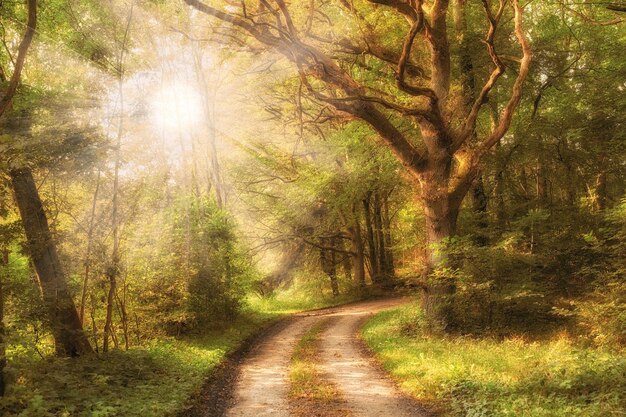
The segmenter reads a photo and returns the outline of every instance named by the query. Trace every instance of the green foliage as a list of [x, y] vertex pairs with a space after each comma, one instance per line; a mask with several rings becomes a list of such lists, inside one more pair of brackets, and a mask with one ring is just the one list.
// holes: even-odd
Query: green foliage
[[623, 278], [626, 274], [626, 200], [622, 202], [606, 214], [606, 224], [595, 234], [591, 233], [585, 236], [586, 239], [598, 255], [598, 261], [581, 268], [581, 273], [592, 278], [591, 289], [581, 297], [570, 301], [570, 308], [558, 311], [574, 319], [585, 335], [589, 335], [595, 344], [623, 348], [626, 344], [626, 282]]
[[546, 416], [558, 416], [567, 415], [581, 417], [619, 415], [626, 405], [626, 361], [620, 353], [581, 347], [562, 336], [532, 342], [516, 337], [499, 340], [464, 337], [430, 337], [421, 330], [422, 317], [416, 304], [398, 309], [379, 313], [367, 323], [362, 333], [366, 342], [403, 390], [436, 409], [446, 416]]
[[600, 213], [585, 210], [567, 210], [554, 207], [548, 209], [529, 209], [527, 213], [512, 219], [506, 230], [491, 230], [488, 245], [481, 245], [473, 239], [471, 232], [476, 231], [476, 226], [464, 220], [466, 231], [472, 231], [463, 238], [454, 238], [445, 246], [455, 267], [451, 273], [456, 278], [455, 313], [461, 332], [489, 332], [497, 334], [508, 334], [520, 332], [539, 333], [565, 325], [573, 332], [579, 332], [581, 336], [590, 335], [599, 342], [623, 345], [623, 306], [624, 288], [620, 279], [624, 270], [623, 224], [621, 206], [609, 212], [606, 221]]
[[[129, 262], [129, 275], [134, 284], [133, 293], [143, 312], [142, 317], [152, 331], [178, 335], [203, 327], [209, 327], [233, 320], [241, 305], [242, 298], [256, 277], [256, 272], [236, 236], [236, 223], [228, 213], [219, 209], [212, 199], [181, 196], [163, 215], [154, 217], [154, 238], [157, 245], [158, 255], [154, 262], [144, 263], [143, 253], [138, 253], [139, 259]], [[145, 249], [152, 252], [152, 246]]]

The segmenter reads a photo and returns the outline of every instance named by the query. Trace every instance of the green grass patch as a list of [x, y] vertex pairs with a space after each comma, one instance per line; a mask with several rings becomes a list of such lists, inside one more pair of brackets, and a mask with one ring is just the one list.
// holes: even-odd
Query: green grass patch
[[345, 417], [351, 414], [345, 407], [345, 401], [338, 388], [335, 384], [326, 378], [319, 365], [320, 350], [319, 345], [320, 336], [331, 320], [327, 319], [312, 326], [304, 335], [296, 346], [292, 355], [289, 372], [290, 386], [289, 397], [291, 414], [297, 417], [322, 416], [329, 417]]
[[291, 399], [302, 399], [325, 402], [326, 403], [334, 401], [338, 395], [337, 388], [331, 383], [323, 379], [318, 363], [319, 354], [318, 341], [321, 333], [328, 321], [324, 321], [315, 325], [308, 330], [299, 342], [294, 350], [289, 372], [290, 382], [290, 392], [289, 394]]
[[424, 403], [432, 405], [446, 416], [527, 416], [537, 417], [560, 416], [576, 417], [599, 416], [624, 416], [626, 408], [626, 358], [619, 352], [583, 347], [563, 336], [555, 336], [544, 340], [529, 342], [520, 337], [503, 340], [428, 336], [421, 331], [422, 318], [419, 308], [414, 304], [378, 314], [368, 321], [362, 331], [363, 338], [387, 370], [399, 383], [402, 389]]
[[329, 294], [303, 291], [295, 287], [268, 297], [259, 297], [255, 295], [249, 296], [246, 302], [249, 309], [259, 314], [264, 314], [270, 316], [277, 316], [295, 313], [301, 311], [310, 310], [344, 304], [364, 298], [364, 296], [370, 294], [360, 294], [356, 292], [348, 293], [343, 293], [336, 297]]

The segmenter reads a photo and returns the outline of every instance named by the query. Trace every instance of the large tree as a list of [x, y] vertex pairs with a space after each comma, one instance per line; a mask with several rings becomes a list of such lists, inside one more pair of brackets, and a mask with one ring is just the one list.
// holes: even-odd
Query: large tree
[[[31, 169], [22, 159], [21, 161], [9, 161], [7, 168], [16, 203], [21, 216], [28, 245], [28, 250], [38, 276], [45, 305], [48, 313], [47, 317], [54, 336], [57, 353], [70, 356], [75, 356], [93, 352], [82, 327], [60, 263], [55, 244]], [[34, 38], [38, 19], [38, 5], [36, 0], [28, 0], [26, 8], [27, 20], [26, 29], [17, 50], [17, 57], [12, 64], [13, 70], [10, 79], [5, 75], [7, 71], [1, 70], [1, 81], [7, 82], [7, 86], [0, 100], [0, 117], [9, 112], [21, 81], [27, 54]], [[3, 126], [3, 133], [12, 134], [10, 126], [15, 123], [11, 120]]]
[[[375, 0], [297, 3], [289, 5], [283, 0], [242, 1], [236, 5], [228, 2], [207, 3], [199, 0], [184, 0], [187, 4], [201, 12], [227, 23], [238, 33], [250, 35], [260, 44], [283, 55], [296, 66], [301, 82], [313, 100], [325, 104], [341, 114], [364, 121], [391, 150], [416, 181], [419, 200], [423, 206], [430, 248], [429, 265], [432, 270], [447, 263], [440, 246], [455, 234], [458, 214], [463, 200], [478, 174], [481, 159], [506, 135], [522, 95], [522, 88], [530, 68], [532, 53], [522, 25], [523, 8], [518, 0], [481, 1], [483, 19], [472, 22], [485, 32], [483, 42], [492, 67], [482, 78], [482, 87], [470, 92], [462, 88], [464, 74], [455, 74], [453, 54], [459, 51], [451, 45], [449, 33], [449, 0]], [[426, 284], [424, 304], [428, 315], [447, 324], [451, 319], [447, 305], [456, 288], [452, 280], [444, 279]], [[482, 109], [507, 68], [506, 62], [516, 67], [514, 79], [500, 87], [500, 101], [504, 103], [499, 110], [498, 121], [491, 129], [477, 128]], [[495, 46], [503, 44], [511, 50], [511, 39], [515, 39], [522, 56], [501, 55]], [[510, 32], [498, 38], [496, 32], [507, 27], [508, 14], [512, 15]], [[475, 95], [468, 107], [464, 103], [469, 101], [466, 95]], [[385, 71], [384, 65], [391, 65], [394, 71]], [[506, 88], [507, 100], [501, 100]], [[406, 29], [399, 31], [403, 21]]]

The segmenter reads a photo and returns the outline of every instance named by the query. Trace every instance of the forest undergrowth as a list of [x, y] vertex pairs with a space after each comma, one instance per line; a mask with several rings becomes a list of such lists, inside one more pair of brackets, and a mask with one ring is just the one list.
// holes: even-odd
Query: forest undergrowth
[[404, 391], [438, 412], [441, 416], [493, 416], [546, 417], [566, 416], [579, 417], [622, 416], [626, 405], [626, 360], [622, 352], [614, 349], [593, 347], [563, 331], [533, 339], [523, 335], [512, 335], [504, 338], [468, 336], [434, 336], [427, 331], [422, 313], [417, 305], [410, 304], [397, 309], [380, 313], [367, 322], [362, 332], [363, 338], [376, 357]]

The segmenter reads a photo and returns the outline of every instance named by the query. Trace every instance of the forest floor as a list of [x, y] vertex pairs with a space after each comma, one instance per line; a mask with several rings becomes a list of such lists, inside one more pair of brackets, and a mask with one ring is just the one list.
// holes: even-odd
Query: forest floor
[[[313, 329], [315, 343], [308, 355], [316, 361], [316, 384], [331, 387], [337, 398], [330, 398], [325, 402], [312, 398], [305, 406], [314, 411], [304, 412], [309, 415], [378, 416], [384, 415], [403, 416], [427, 416], [425, 409], [397, 389], [392, 381], [378, 367], [367, 352], [358, 335], [361, 325], [375, 313], [407, 303], [408, 298], [393, 298], [360, 302], [342, 306], [296, 314], [277, 325], [251, 348], [249, 353], [230, 365], [236, 369], [237, 378], [233, 378], [232, 372], [219, 383], [210, 384], [201, 401], [197, 405], [194, 412], [185, 415], [206, 416], [220, 415], [225, 411], [226, 416], [251, 417], [271, 416], [278, 417], [299, 414], [299, 410], [293, 408], [302, 406], [290, 390], [290, 371], [294, 365], [292, 357]], [[216, 402], [211, 399], [223, 395], [224, 390], [231, 392], [230, 399]]]

